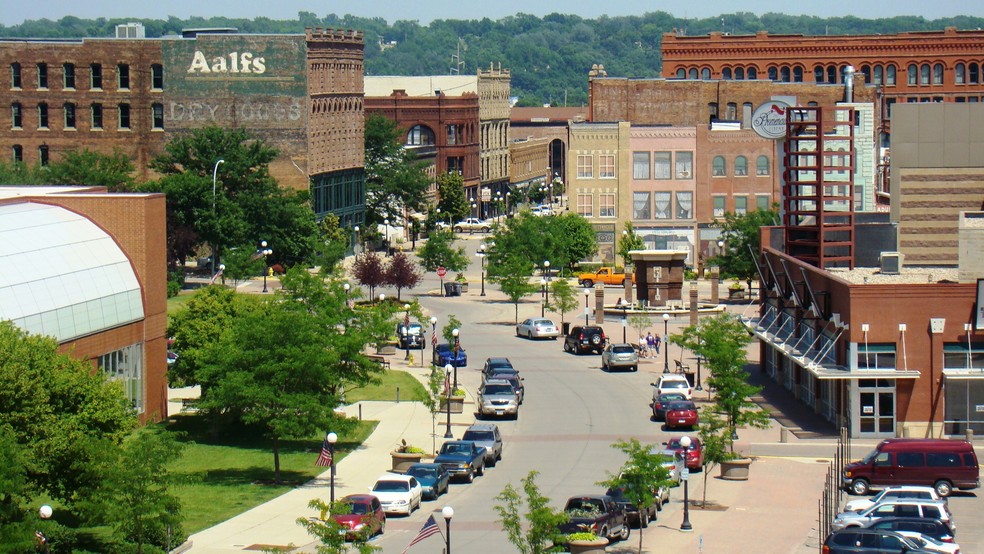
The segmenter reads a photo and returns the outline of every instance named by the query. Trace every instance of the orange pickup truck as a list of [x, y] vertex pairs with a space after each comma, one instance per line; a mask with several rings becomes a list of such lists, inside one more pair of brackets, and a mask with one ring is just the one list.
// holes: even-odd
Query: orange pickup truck
[[578, 277], [579, 284], [583, 287], [592, 287], [597, 283], [602, 283], [606, 285], [624, 285], [627, 279], [635, 283], [634, 273], [616, 272], [614, 267], [601, 267], [596, 272], [590, 273], [581, 273]]

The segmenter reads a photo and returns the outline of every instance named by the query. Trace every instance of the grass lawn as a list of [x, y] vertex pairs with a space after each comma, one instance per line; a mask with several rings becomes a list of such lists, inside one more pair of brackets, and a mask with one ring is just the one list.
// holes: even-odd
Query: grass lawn
[[409, 373], [401, 370], [387, 370], [381, 376], [382, 380], [380, 384], [372, 385], [352, 390], [346, 391], [345, 402], [351, 404], [356, 402], [377, 400], [392, 401], [396, 399], [396, 392], [399, 387], [401, 401], [424, 401], [427, 397], [426, 389], [419, 380]]
[[188, 302], [193, 298], [196, 291], [190, 290], [183, 290], [178, 295], [167, 299], [167, 313], [169, 316], [173, 315], [185, 307]]
[[[182, 457], [169, 467], [176, 482], [171, 491], [181, 499], [185, 532], [189, 534], [205, 529], [284, 493], [313, 478], [327, 469], [313, 465], [320, 450], [323, 435], [300, 441], [281, 441], [280, 458], [282, 483], [274, 485], [274, 459], [270, 443], [253, 431], [227, 432], [217, 437], [211, 436], [202, 418], [196, 415], [178, 415], [168, 426], [169, 430], [184, 433], [182, 440], [185, 446]], [[341, 459], [364, 442], [376, 426], [376, 421], [359, 421], [353, 428], [340, 433], [336, 448], [336, 459]]]

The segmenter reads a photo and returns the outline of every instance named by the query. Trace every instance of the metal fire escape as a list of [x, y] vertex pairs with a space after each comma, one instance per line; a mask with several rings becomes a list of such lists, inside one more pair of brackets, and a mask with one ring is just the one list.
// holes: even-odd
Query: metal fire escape
[[820, 268], [839, 267], [854, 268], [854, 190], [855, 150], [854, 132], [856, 123], [855, 109], [846, 107], [811, 107], [792, 107], [787, 112], [787, 137], [784, 154], [785, 170], [782, 198], [786, 253], [796, 258]]

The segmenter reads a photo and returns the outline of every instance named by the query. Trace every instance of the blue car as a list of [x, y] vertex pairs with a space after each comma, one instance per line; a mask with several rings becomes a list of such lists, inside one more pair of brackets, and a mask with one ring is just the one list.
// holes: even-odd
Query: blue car
[[442, 367], [449, 364], [455, 367], [465, 367], [467, 364], [467, 356], [464, 348], [457, 350], [457, 357], [455, 357], [455, 353], [451, 344], [443, 343], [436, 346], [433, 355], [433, 361], [435, 365]]
[[406, 470], [406, 475], [415, 477], [422, 488], [423, 497], [430, 499], [436, 499], [441, 495], [448, 491], [450, 476], [449, 472], [441, 464], [431, 463], [414, 463]]

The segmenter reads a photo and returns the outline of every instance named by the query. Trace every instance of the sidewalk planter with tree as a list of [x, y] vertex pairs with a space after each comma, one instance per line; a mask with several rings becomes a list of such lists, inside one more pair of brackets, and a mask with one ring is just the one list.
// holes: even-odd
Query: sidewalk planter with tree
[[395, 450], [391, 452], [392, 464], [392, 471], [397, 472], [405, 472], [412, 464], [421, 462], [426, 452], [421, 448], [407, 444], [406, 440], [402, 439], [400, 444]]
[[558, 532], [559, 526], [568, 521], [569, 517], [565, 512], [552, 509], [549, 505], [550, 499], [542, 495], [534, 480], [538, 473], [534, 469], [522, 481], [523, 491], [526, 496], [525, 502], [526, 508], [525, 514], [521, 514], [523, 501], [519, 492], [510, 483], [495, 499], [498, 503], [493, 507], [499, 515], [502, 528], [506, 531], [509, 542], [514, 546], [519, 554], [542, 554], [553, 550], [556, 545], [563, 544], [568, 537]]
[[736, 281], [730, 285], [729, 284], [728, 291], [729, 299], [745, 299], [745, 290], [740, 283]]
[[[607, 488], [621, 488], [625, 499], [637, 506], [640, 516], [640, 527], [638, 551], [641, 554], [643, 545], [643, 518], [650, 508], [659, 502], [659, 489], [669, 489], [674, 483], [670, 478], [669, 469], [662, 464], [668, 458], [662, 454], [662, 448], [655, 445], [644, 445], [634, 438], [627, 441], [619, 441], [611, 445], [626, 454], [627, 458], [617, 475], [609, 473], [609, 478], [598, 484]], [[599, 550], [590, 550], [591, 546], [585, 545], [586, 550], [576, 550], [580, 552], [604, 552], [604, 546]], [[569, 537], [572, 554], [574, 551], [574, 534]]]
[[579, 298], [580, 290], [575, 290], [567, 279], [555, 279], [550, 284], [551, 301], [548, 303], [547, 308], [560, 314], [561, 318], [561, 327], [565, 336], [568, 332], [568, 326], [565, 320], [565, 314], [577, 308], [580, 304]]
[[607, 538], [598, 536], [593, 533], [587, 532], [580, 532], [568, 535], [567, 538], [568, 551], [572, 554], [600, 554], [604, 553], [609, 542]]

